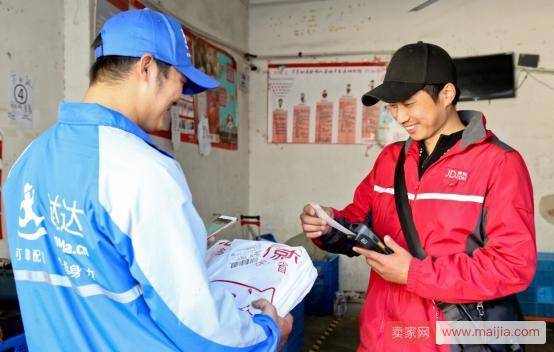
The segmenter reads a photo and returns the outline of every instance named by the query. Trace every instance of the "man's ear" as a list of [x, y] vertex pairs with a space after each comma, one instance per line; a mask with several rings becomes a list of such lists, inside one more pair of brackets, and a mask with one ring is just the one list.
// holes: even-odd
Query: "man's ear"
[[455, 98], [456, 94], [456, 87], [451, 83], [447, 83], [443, 88], [440, 93], [444, 107], [448, 107], [447, 106], [452, 104]]
[[141, 79], [148, 80], [151, 74], [153, 73], [155, 65], [154, 59], [152, 55], [147, 53], [148, 54], [143, 54], [140, 58], [138, 62], [137, 68], [139, 76]]

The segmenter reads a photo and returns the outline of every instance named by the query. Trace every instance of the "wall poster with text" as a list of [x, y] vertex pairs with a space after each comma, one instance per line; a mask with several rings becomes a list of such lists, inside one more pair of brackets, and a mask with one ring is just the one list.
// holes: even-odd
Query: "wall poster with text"
[[356, 62], [333, 62], [274, 64], [268, 64], [268, 143], [358, 144], [370, 144], [376, 142], [379, 117], [383, 112], [381, 102], [368, 108], [361, 103], [361, 96], [368, 91], [382, 82], [386, 68], [386, 62], [376, 59], [372, 61]]

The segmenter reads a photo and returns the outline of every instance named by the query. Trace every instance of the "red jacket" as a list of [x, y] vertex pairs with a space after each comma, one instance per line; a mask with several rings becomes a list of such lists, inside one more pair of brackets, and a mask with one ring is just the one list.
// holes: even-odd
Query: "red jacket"
[[[371, 275], [366, 298], [360, 317], [361, 341], [357, 351], [390, 351], [394, 350], [427, 351], [431, 350], [450, 351], [449, 346], [415, 344], [394, 346], [386, 342], [385, 333], [393, 322], [444, 320], [442, 313], [436, 306], [435, 301], [462, 303], [483, 301], [501, 297], [525, 290], [531, 282], [536, 268], [536, 251], [532, 186], [528, 172], [520, 154], [498, 140], [485, 126], [485, 117], [478, 111], [460, 111], [460, 117], [466, 126], [461, 140], [426, 170], [420, 180], [418, 176], [418, 143], [407, 141], [405, 166], [406, 184], [415, 225], [427, 257], [423, 260], [413, 259], [410, 266], [407, 285], [400, 285], [386, 281], [375, 273]], [[395, 207], [394, 192], [394, 170], [402, 143], [386, 146], [378, 157], [371, 172], [356, 189], [353, 202], [340, 211], [334, 209], [334, 218], [351, 222], [364, 222], [368, 214], [372, 214], [373, 230], [382, 237], [389, 235], [403, 247], [407, 248]]]

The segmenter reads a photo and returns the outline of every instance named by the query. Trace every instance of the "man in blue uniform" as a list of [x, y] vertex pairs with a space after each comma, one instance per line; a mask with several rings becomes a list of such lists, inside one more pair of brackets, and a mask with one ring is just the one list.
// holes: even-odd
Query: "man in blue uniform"
[[171, 156], [156, 148], [147, 133], [161, 129], [165, 115], [182, 93], [193, 94], [216, 87], [218, 83], [192, 66], [188, 49], [180, 24], [172, 18], [147, 9], [120, 13], [107, 21], [95, 42], [96, 61], [91, 69], [91, 83], [83, 103], [60, 103], [59, 122], [32, 142], [13, 167], [4, 188], [4, 198], [11, 254], [28, 345], [34, 351], [274, 351], [286, 338], [291, 328], [291, 317], [280, 318], [269, 301], [258, 301], [254, 303], [263, 313], [252, 317], [237, 309], [231, 294], [211, 287], [205, 269], [206, 230], [194, 207], [191, 194], [180, 166]]

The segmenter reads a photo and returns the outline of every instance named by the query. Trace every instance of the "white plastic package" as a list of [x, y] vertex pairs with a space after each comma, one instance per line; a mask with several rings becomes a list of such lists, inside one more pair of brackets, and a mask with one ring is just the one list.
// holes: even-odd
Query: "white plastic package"
[[253, 241], [236, 239], [231, 242], [226, 240], [220, 240], [208, 250], [206, 260], [208, 275], [213, 289], [224, 289], [231, 292], [234, 297], [238, 308], [252, 315], [260, 312], [251, 306], [252, 302], [260, 298], [265, 298], [275, 306], [279, 315], [283, 317], [291, 311], [310, 291], [317, 277], [317, 272], [304, 247], [292, 247], [267, 241]]

